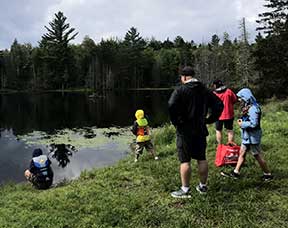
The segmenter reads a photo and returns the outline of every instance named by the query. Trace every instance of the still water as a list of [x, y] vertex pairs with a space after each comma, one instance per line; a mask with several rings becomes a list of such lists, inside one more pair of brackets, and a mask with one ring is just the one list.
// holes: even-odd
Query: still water
[[[0, 184], [11, 182], [24, 182], [23, 172], [28, 167], [33, 149], [40, 148], [51, 158], [56, 183], [66, 179], [72, 179], [78, 177], [83, 170], [110, 165], [127, 155], [132, 150], [128, 147], [134, 138], [129, 130], [134, 120], [134, 114], [137, 109], [144, 109], [152, 127], [160, 126], [168, 121], [167, 101], [171, 93], [170, 90], [109, 92], [93, 95], [86, 93], [47, 93], [31, 94], [23, 93], [1, 94], [0, 99]], [[58, 153], [60, 144], [66, 144], [65, 149], [67, 153]]]

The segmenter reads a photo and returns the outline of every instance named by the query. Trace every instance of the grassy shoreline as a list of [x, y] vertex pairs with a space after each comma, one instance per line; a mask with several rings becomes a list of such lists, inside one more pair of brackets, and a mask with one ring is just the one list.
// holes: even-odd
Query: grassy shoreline
[[[242, 178], [238, 180], [225, 179], [219, 175], [220, 169], [214, 166], [215, 148], [215, 136], [213, 126], [209, 127], [210, 133], [208, 140], [207, 156], [209, 163], [209, 191], [207, 196], [203, 196], [192, 190], [192, 198], [183, 200], [170, 197], [170, 192], [180, 187], [179, 170], [179, 163], [176, 156], [175, 139], [175, 129], [170, 124], [153, 131], [154, 140], [160, 160], [155, 162], [146, 152], [140, 159], [139, 163], [133, 163], [132, 155], [120, 161], [113, 166], [82, 173], [79, 179], [66, 183], [61, 186], [44, 191], [35, 190], [28, 184], [8, 184], [0, 188], [0, 228], [33, 227], [41, 228], [108, 227], [245, 227], [287, 227], [288, 221], [288, 171], [287, 162], [288, 154], [286, 149], [288, 144], [288, 101], [283, 102], [271, 102], [263, 107], [263, 117], [262, 121], [263, 135], [262, 145], [265, 157], [275, 177], [271, 183], [264, 183], [260, 180], [261, 172], [251, 155], [247, 155], [247, 160], [241, 172]], [[192, 164], [193, 171], [191, 181], [192, 188], [198, 184], [198, 177], [195, 171], [195, 160]], [[239, 131], [235, 126], [236, 140], [239, 144]]]

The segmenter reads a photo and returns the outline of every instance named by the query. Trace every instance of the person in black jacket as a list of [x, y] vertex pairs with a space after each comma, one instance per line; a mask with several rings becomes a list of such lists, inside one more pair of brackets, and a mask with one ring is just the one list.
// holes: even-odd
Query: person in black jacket
[[53, 179], [53, 172], [51, 166], [51, 162], [47, 156], [48, 155], [43, 155], [42, 149], [38, 148], [33, 151], [32, 158], [29, 169], [25, 170], [24, 174], [27, 180], [32, 183], [32, 185], [38, 189], [47, 189], [52, 185]]
[[181, 72], [181, 85], [174, 90], [169, 100], [168, 105], [169, 113], [172, 124], [176, 127], [177, 137], [177, 145], [178, 157], [180, 161], [180, 172], [182, 187], [177, 191], [171, 193], [172, 197], [179, 198], [191, 198], [189, 185], [191, 174], [191, 159], [197, 160], [198, 166], [198, 171], [200, 178], [200, 183], [195, 189], [202, 194], [207, 193], [208, 164], [206, 158], [206, 138], [208, 135], [206, 124], [210, 124], [217, 121], [223, 110], [223, 103], [213, 92], [209, 90], [199, 81], [194, 77], [195, 73], [192, 67], [186, 65]]

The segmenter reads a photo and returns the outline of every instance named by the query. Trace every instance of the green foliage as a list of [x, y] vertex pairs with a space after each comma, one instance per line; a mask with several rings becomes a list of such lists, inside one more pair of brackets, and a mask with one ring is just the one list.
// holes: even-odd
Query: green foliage
[[[263, 107], [263, 141], [262, 145], [265, 158], [275, 177], [272, 182], [264, 183], [260, 180], [261, 172], [252, 155], [248, 154], [247, 159], [241, 173], [242, 178], [238, 180], [224, 178], [219, 175], [220, 169], [215, 167], [213, 163], [215, 156], [215, 127], [211, 125], [208, 140], [207, 156], [209, 164], [209, 190], [207, 196], [199, 195], [197, 191], [192, 188], [192, 199], [175, 199], [170, 196], [170, 192], [180, 187], [179, 166], [175, 145], [175, 128], [168, 125], [153, 131], [157, 152], [161, 156], [159, 161], [153, 161], [147, 152], [143, 154], [138, 163], [134, 163], [131, 155], [113, 166], [82, 173], [79, 179], [58, 186], [45, 191], [34, 190], [29, 184], [8, 184], [0, 187], [0, 226], [4, 228], [29, 227], [50, 228], [110, 227], [228, 227], [287, 227], [288, 199], [287, 195], [288, 183], [287, 153], [286, 149], [288, 141], [287, 133], [288, 125], [287, 101], [281, 102], [270, 102]], [[196, 164], [193, 160], [192, 165], [193, 170], [191, 181], [192, 187], [198, 184], [198, 176], [196, 170]], [[236, 140], [239, 140], [239, 133], [235, 125]]]
[[175, 82], [178, 77], [178, 70], [180, 62], [180, 53], [175, 49], [171, 49], [163, 48], [158, 52], [156, 57], [156, 61], [160, 70], [160, 77], [161, 79], [160, 86], [170, 85], [169, 86], [175, 85]]
[[255, 50], [254, 55], [256, 59], [256, 69], [262, 73], [262, 75], [259, 81], [259, 87], [261, 88], [261, 92], [264, 93], [270, 97], [274, 95], [280, 97], [287, 96], [287, 92], [288, 80], [287, 76], [288, 74], [287, 62], [286, 60], [288, 56], [287, 52], [288, 48], [288, 43], [287, 36], [285, 34], [277, 36], [272, 36], [265, 39], [259, 39]]
[[170, 124], [165, 124], [164, 126], [158, 129], [157, 130], [153, 136], [153, 137], [155, 141], [156, 145], [163, 146], [165, 146], [171, 144], [175, 142], [175, 134], [176, 132], [174, 126]]
[[264, 5], [266, 8], [271, 9], [269, 12], [265, 12], [258, 15], [260, 19], [256, 21], [261, 25], [256, 29], [258, 30], [263, 30], [265, 34], [271, 35], [273, 34], [278, 35], [282, 32], [286, 30], [285, 28], [285, 24], [287, 20], [287, 16], [288, 4], [287, 0], [264, 0], [268, 3]]
[[220, 39], [215, 33], [212, 37], [211, 44], [212, 46], [217, 47], [219, 45]]
[[66, 22], [66, 18], [63, 13], [59, 11], [55, 16], [52, 22], [48, 22], [50, 27], [45, 26], [48, 32], [42, 36], [42, 39], [40, 43], [40, 48], [44, 49], [42, 57], [43, 61], [43, 68], [47, 67], [49, 70], [49, 72], [42, 72], [45, 76], [43, 77], [48, 78], [49, 83], [49, 87], [61, 89], [67, 87], [68, 83], [73, 83], [73, 68], [74, 70], [73, 58], [70, 47], [68, 46], [69, 42], [75, 38], [78, 33], [71, 34], [76, 30], [73, 28], [68, 28], [71, 26]]
[[4, 61], [4, 69], [6, 65], [6, 69], [5, 69], [7, 76], [9, 79], [5, 85], [6, 86], [12, 89], [20, 89], [24, 90], [29, 88], [30, 86], [32, 75], [33, 73], [32, 66], [33, 68], [31, 56], [32, 51], [32, 47], [30, 44], [26, 44], [22, 45], [17, 42], [16, 38], [11, 46], [9, 55], [6, 60], [6, 64], [5, 63], [5, 58]]
[[[16, 39], [9, 50], [2, 51], [0, 64], [1, 89], [34, 90], [52, 89], [57, 90], [80, 88], [95, 90], [128, 89], [167, 87], [171, 87], [177, 85], [178, 73], [180, 68], [187, 65], [193, 66], [196, 71], [196, 75], [204, 84], [209, 85], [213, 79], [221, 79], [228, 86], [235, 89], [246, 87], [252, 88], [257, 97], [269, 98], [275, 95], [279, 97], [287, 96], [288, 79], [287, 52], [288, 47], [287, 16], [287, 1], [281, 0], [267, 0], [267, 6], [273, 12], [261, 14], [259, 23], [267, 23], [274, 32], [267, 37], [257, 36], [256, 43], [248, 44], [249, 36], [246, 29], [245, 18], [240, 21], [240, 39], [231, 41], [228, 33], [224, 33], [223, 38], [215, 34], [211, 38], [211, 42], [207, 44], [203, 43], [197, 46], [193, 41], [186, 41], [179, 35], [172, 41], [168, 38], [162, 42], [152, 37], [150, 40], [143, 39], [136, 27], [131, 27], [126, 33], [123, 40], [116, 37], [101, 41], [97, 44], [90, 38], [86, 36], [80, 45], [69, 45], [69, 42], [75, 38], [77, 34], [66, 21], [67, 19], [62, 12], [56, 13], [54, 19], [46, 27], [47, 33], [43, 35], [38, 47], [33, 47], [29, 44], [20, 45]], [[281, 29], [275, 29], [280, 24]]]
[[265, 0], [268, 2], [265, 6], [272, 10], [259, 15], [260, 19], [258, 22], [263, 27], [259, 27], [258, 30], [264, 30], [264, 34], [265, 33], [269, 35], [265, 38], [258, 36], [257, 39], [257, 43], [256, 48], [254, 52], [254, 56], [256, 59], [256, 69], [260, 72], [261, 76], [259, 83], [259, 87], [261, 88], [261, 92], [264, 93], [270, 97], [274, 95], [279, 97], [283, 97], [287, 96], [287, 91], [288, 81], [287, 77], [288, 73], [287, 61], [288, 55], [288, 22], [287, 20], [288, 16], [287, 12], [288, 6], [288, 1], [284, 0]]

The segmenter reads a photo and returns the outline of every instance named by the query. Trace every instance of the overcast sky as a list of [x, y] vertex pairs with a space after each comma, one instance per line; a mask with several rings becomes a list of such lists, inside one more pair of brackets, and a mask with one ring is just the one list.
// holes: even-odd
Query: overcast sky
[[54, 17], [55, 12], [62, 11], [67, 18], [67, 22], [79, 33], [74, 43], [81, 43], [86, 34], [97, 43], [103, 38], [117, 37], [122, 39], [129, 28], [133, 26], [137, 28], [143, 38], [149, 38], [154, 37], [158, 40], [164, 40], [169, 38], [172, 42], [177, 35], [181, 36], [187, 41], [193, 40], [197, 43], [210, 42], [212, 34], [216, 34], [223, 39], [223, 33], [227, 31], [231, 39], [240, 36], [239, 25], [241, 18], [246, 17], [247, 29], [250, 35], [250, 40], [253, 41], [256, 33], [255, 30], [257, 26], [255, 21], [258, 17], [258, 14], [267, 11], [264, 7], [265, 0], [109, 0], [5, 0], [1, 0], [0, 5], [0, 49], [10, 48], [13, 41], [16, 37], [19, 43], [30, 43], [34, 46], [38, 45], [42, 35], [47, 32], [45, 28]]

